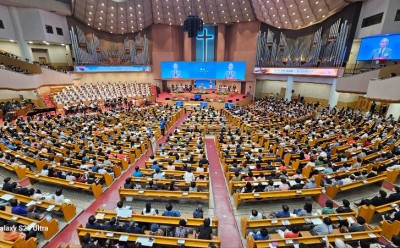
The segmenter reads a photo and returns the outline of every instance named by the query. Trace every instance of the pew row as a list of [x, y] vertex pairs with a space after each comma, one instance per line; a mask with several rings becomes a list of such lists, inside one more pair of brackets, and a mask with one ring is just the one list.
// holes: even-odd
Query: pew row
[[179, 191], [157, 190], [146, 190], [126, 189], [120, 188], [119, 191], [120, 199], [125, 201], [128, 197], [135, 199], [135, 198], [144, 199], [148, 198], [155, 199], [167, 199], [182, 200], [203, 201], [207, 201], [209, 204], [209, 192], [191, 192]]
[[83, 237], [88, 233], [92, 238], [111, 239], [119, 241], [121, 236], [125, 236], [126, 242], [135, 242], [139, 239], [143, 239], [147, 241], [151, 238], [153, 239], [153, 243], [157, 245], [166, 246], [173, 246], [178, 247], [176, 246], [184, 245], [184, 247], [210, 247], [211, 244], [213, 244], [217, 247], [221, 247], [221, 242], [219, 238], [211, 240], [196, 239], [190, 238], [181, 238], [161, 236], [156, 236], [141, 234], [137, 234], [121, 232], [100, 232], [99, 230], [83, 228], [81, 224], [77, 230], [79, 237]]
[[314, 189], [291, 190], [281, 191], [271, 191], [267, 192], [249, 193], [235, 193], [233, 196], [233, 204], [236, 209], [238, 209], [238, 205], [242, 202], [259, 201], [286, 199], [296, 198], [313, 197], [317, 203], [319, 197], [322, 192], [322, 188], [316, 188]]
[[62, 213], [66, 222], [68, 222], [73, 218], [76, 216], [76, 206], [73, 204], [68, 204], [64, 203], [62, 204], [58, 204], [52, 201], [41, 200], [37, 200], [30, 197], [6, 191], [0, 189], [0, 197], [7, 194], [8, 195], [12, 195], [14, 199], [18, 199], [18, 202], [22, 202], [26, 204], [35, 201], [35, 206], [40, 208], [47, 209], [50, 207], [54, 206], [52, 210], [53, 211]]
[[366, 231], [360, 232], [344, 233], [340, 233], [339, 229], [334, 229], [334, 234], [324, 235], [313, 235], [308, 231], [301, 231], [302, 237], [295, 238], [289, 239], [282, 238], [277, 234], [271, 234], [269, 240], [254, 240], [252, 236], [248, 235], [246, 238], [247, 244], [247, 248], [276, 247], [293, 247], [293, 243], [303, 243], [307, 245], [314, 245], [321, 244], [325, 247], [325, 237], [327, 237], [330, 243], [334, 243], [337, 238], [345, 241], [366, 240], [371, 239], [375, 239], [381, 237], [381, 233], [382, 229], [377, 226], [372, 229], [369, 227], [366, 228]]

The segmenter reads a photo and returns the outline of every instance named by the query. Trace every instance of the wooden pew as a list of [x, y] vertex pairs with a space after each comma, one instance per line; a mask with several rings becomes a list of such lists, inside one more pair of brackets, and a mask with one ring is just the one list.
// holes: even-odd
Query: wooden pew
[[[270, 244], [276, 247], [293, 247], [293, 243], [303, 243], [307, 245], [314, 245], [321, 244], [325, 245], [325, 241], [321, 241], [321, 239], [327, 237], [330, 243], [334, 243], [337, 238], [345, 241], [348, 240], [358, 240], [373, 239], [381, 237], [380, 232], [381, 234], [382, 229], [377, 226], [372, 229], [367, 227], [366, 231], [360, 232], [344, 233], [340, 233], [339, 229], [334, 229], [334, 233], [327, 235], [313, 235], [309, 232], [301, 232], [302, 237], [289, 239], [282, 238], [277, 234], [270, 234], [270, 240], [259, 240], [255, 241], [252, 236], [248, 235], [246, 238], [247, 244], [247, 248], [261, 248], [270, 247]], [[345, 239], [346, 235], [351, 235], [351, 238]]]
[[62, 179], [54, 177], [43, 176], [43, 175], [37, 173], [33, 173], [29, 172], [28, 174], [27, 172], [27, 177], [31, 183], [32, 184], [37, 181], [43, 182], [59, 186], [67, 187], [72, 188], [78, 190], [82, 190], [92, 192], [95, 198], [97, 198], [102, 194], [103, 190], [102, 185], [97, 185], [94, 183], [90, 185], [90, 184], [69, 181]]
[[385, 237], [387, 240], [391, 240], [393, 236], [395, 236], [399, 235], [400, 231], [400, 222], [398, 221], [390, 222], [385, 220], [380, 222], [382, 230], [382, 231], [381, 235]]
[[167, 199], [184, 200], [192, 200], [196, 201], [203, 200], [209, 202], [209, 192], [191, 192], [179, 191], [157, 190], [148, 190], [142, 189], [144, 190], [126, 189], [120, 188], [119, 191], [120, 199], [125, 201], [126, 197], [141, 198]]
[[22, 239], [18, 239], [15, 241], [6, 241], [3, 239], [3, 235], [4, 235], [3, 231], [0, 231], [0, 247], [3, 248], [35, 248], [38, 246], [36, 245], [37, 239], [33, 237], [27, 240]]
[[[186, 226], [191, 227], [198, 227], [203, 225], [203, 219], [199, 218], [185, 217], [186, 216], [179, 217], [161, 216], [161, 214], [156, 216], [148, 216], [137, 213], [139, 214], [134, 214], [129, 218], [120, 217], [119, 220], [121, 221], [128, 222], [133, 219], [135, 222], [152, 224], [153, 223], [157, 223], [161, 225], [179, 226], [179, 222], [183, 217], [187, 221]], [[117, 217], [117, 214], [115, 210], [96, 210], [96, 220], [109, 220], [113, 217]], [[218, 217], [211, 217], [211, 227], [217, 231], [218, 231]], [[100, 218], [103, 214], [104, 214], [104, 218]]]
[[57, 233], [58, 229], [58, 220], [53, 218], [50, 222], [45, 219], [40, 220], [40, 221], [26, 217], [25, 217], [18, 215], [12, 214], [11, 211], [9, 213], [6, 208], [6, 211], [0, 211], [0, 218], [11, 221], [13, 221], [20, 224], [28, 226], [32, 223], [36, 223], [35, 227], [36, 226], [40, 226], [38, 227], [42, 228], [42, 232], [44, 236], [46, 239], [50, 239], [52, 237]]
[[[96, 238], [119, 240], [120, 236], [124, 235], [128, 236], [128, 242], [135, 242], [139, 238], [154, 238], [154, 244], [164, 246], [178, 246], [182, 244], [186, 247], [199, 247], [197, 248], [206, 247], [210, 247], [210, 244], [214, 244], [217, 247], [221, 247], [221, 242], [219, 238], [211, 240], [207, 240], [190, 238], [181, 238], [161, 236], [156, 236], [141, 234], [136, 234], [121, 232], [107, 232], [109, 231], [100, 232], [99, 230], [83, 228], [81, 224], [77, 230], [79, 237], [82, 237], [88, 233], [89, 233], [91, 237]], [[115, 234], [111, 237], [106, 236], [107, 233], [112, 233]]]
[[[323, 219], [327, 215], [313, 215], [311, 216], [290, 217], [288, 218], [270, 218], [259, 220], [250, 220], [246, 217], [241, 217], [240, 224], [240, 229], [244, 238], [248, 230], [249, 229], [253, 229], [267, 227], [278, 227], [287, 226], [288, 224], [283, 221], [289, 221], [291, 225], [302, 225], [313, 224], [308, 221], [315, 218]], [[355, 218], [356, 214], [354, 211], [349, 213], [333, 214], [329, 215], [329, 216], [333, 222], [338, 222], [340, 217], [345, 219], [349, 217]]]
[[[170, 185], [173, 180], [175, 183], [175, 187], [179, 188], [179, 189], [183, 188], [186, 189], [190, 187], [190, 182], [187, 182], [183, 180], [165, 179], [157, 179], [142, 177], [131, 177], [132, 181], [134, 184], [138, 184], [142, 186], [148, 185], [148, 181], [153, 181], [154, 185], [156, 185], [159, 187], [164, 187], [164, 188]], [[208, 191], [209, 187], [209, 181], [194, 181], [196, 182], [196, 186], [199, 190], [200, 189]]]
[[334, 199], [339, 192], [348, 191], [346, 190], [356, 189], [365, 185], [375, 184], [379, 184], [381, 186], [383, 182], [387, 178], [386, 173], [382, 173], [382, 174], [375, 177], [372, 177], [362, 181], [358, 181], [343, 185], [338, 187], [339, 186], [332, 186], [328, 185], [326, 188], [326, 195], [330, 197], [332, 199]]
[[393, 202], [378, 206], [371, 206], [373, 205], [368, 206], [364, 205], [359, 207], [358, 210], [358, 215], [362, 216], [366, 221], [368, 223], [370, 223], [375, 213], [383, 214], [384, 213], [395, 210], [394, 207], [395, 206], [400, 206], [400, 200], [398, 201]]
[[315, 198], [315, 202], [316, 200], [317, 202], [319, 197], [322, 192], [322, 188], [317, 188], [313, 189], [292, 190], [280, 191], [274, 191], [254, 193], [235, 193], [233, 196], [233, 204], [236, 209], [238, 209], [239, 202], [259, 201], [274, 200], [281, 199], [302, 198], [310, 196]]
[[66, 222], [68, 222], [73, 218], [76, 216], [76, 206], [73, 204], [68, 204], [64, 203], [62, 204], [58, 204], [54, 202], [42, 200], [36, 200], [27, 196], [21, 195], [6, 191], [0, 189], [0, 197], [6, 194], [14, 196], [15, 197], [13, 198], [18, 200], [18, 202], [22, 202], [26, 204], [32, 201], [36, 201], [35, 206], [45, 209], [49, 208], [51, 205], [55, 205], [52, 211], [61, 212], [63, 215]]
[[[164, 172], [167, 179], [168, 178], [182, 179], [183, 175], [184, 175], [185, 171], [173, 170], [162, 170], [163, 174]], [[151, 169], [147, 169], [141, 168], [140, 170], [143, 174], [143, 176], [150, 177], [152, 177], [155, 172], [155, 170]], [[202, 173], [205, 177], [205, 178], [209, 178], [209, 173], [207, 172], [203, 172], [205, 173]], [[193, 171], [193, 174], [196, 176], [194, 177], [198, 177], [201, 173]], [[200, 181], [195, 181], [198, 182]]]

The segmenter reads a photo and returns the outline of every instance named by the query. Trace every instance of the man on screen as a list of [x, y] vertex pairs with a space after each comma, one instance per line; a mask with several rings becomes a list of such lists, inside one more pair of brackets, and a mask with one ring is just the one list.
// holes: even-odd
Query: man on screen
[[379, 44], [379, 48], [377, 48], [372, 51], [371, 58], [373, 60], [385, 60], [390, 59], [392, 54], [392, 50], [391, 48], [387, 48], [388, 43], [389, 45], [389, 40], [388, 38], [384, 38], [380, 40]]
[[228, 69], [229, 70], [225, 71], [224, 78], [227, 79], [235, 79], [236, 77], [236, 73], [233, 69], [234, 67], [233, 63], [231, 63], [228, 65]]
[[170, 78], [181, 78], [181, 71], [177, 68], [179, 67], [177, 63], [174, 63], [173, 66], [173, 70], [170, 71]]

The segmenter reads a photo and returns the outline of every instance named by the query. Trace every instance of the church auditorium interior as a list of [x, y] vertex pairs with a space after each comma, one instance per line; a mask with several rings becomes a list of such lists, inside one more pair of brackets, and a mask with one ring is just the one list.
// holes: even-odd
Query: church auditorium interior
[[271, 248], [284, 247], [307, 248], [400, 248], [400, 49], [400, 0], [17, 0], [0, 0], [0, 248], [111, 248], [160, 247]]

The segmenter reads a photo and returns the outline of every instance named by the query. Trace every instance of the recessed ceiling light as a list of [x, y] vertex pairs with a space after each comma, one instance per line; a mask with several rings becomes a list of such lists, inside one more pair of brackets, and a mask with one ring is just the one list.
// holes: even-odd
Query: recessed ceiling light
[[319, 2], [317, 0], [315, 4], [318, 4]]
[[307, 18], [311, 17], [309, 16], [305, 17]]
[[322, 9], [319, 9], [319, 11], [322, 11]]
[[306, 9], [305, 7], [304, 11], [308, 10]]
[[111, 5], [111, 9], [114, 9], [113, 5], [112, 7]]
[[28, 41], [29, 44], [33, 44], [33, 42], [32, 41]]
[[101, 3], [102, 6], [104, 6], [104, 3]]
[[324, 15], [321, 17], [325, 18], [327, 16]]

